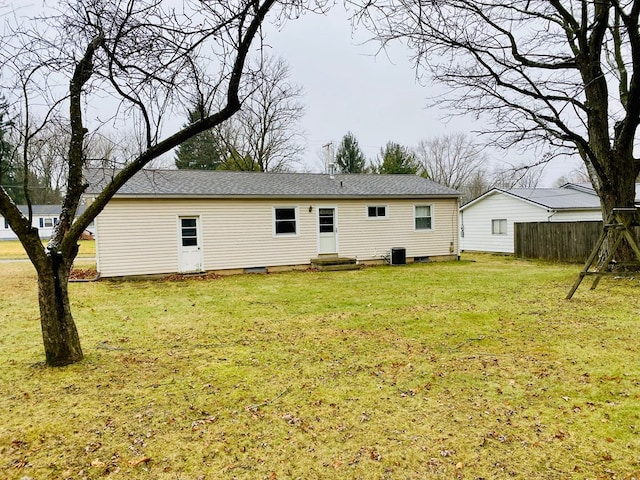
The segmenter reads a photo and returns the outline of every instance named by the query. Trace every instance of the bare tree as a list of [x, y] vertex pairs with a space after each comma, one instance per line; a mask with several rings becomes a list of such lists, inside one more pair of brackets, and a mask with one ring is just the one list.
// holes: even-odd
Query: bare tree
[[554, 185], [559, 187], [567, 183], [587, 184], [591, 182], [590, 181], [588, 174], [583, 164], [581, 167], [575, 168], [571, 170], [568, 174], [562, 175], [555, 180]]
[[639, 27], [640, 1], [594, 0], [519, 0], [506, 2], [501, 0], [426, 0], [372, 0], [361, 4], [357, 20], [366, 24], [383, 43], [403, 39], [413, 48], [416, 64], [422, 73], [450, 87], [450, 93], [438, 102], [454, 111], [482, 117], [494, 142], [504, 147], [549, 146], [548, 154], [540, 160], [545, 161], [559, 155], [578, 153], [584, 162], [592, 183], [601, 200], [605, 217], [616, 207], [632, 207], [635, 199], [635, 180], [640, 170], [640, 161], [633, 155], [640, 122], [640, 42]]
[[424, 173], [427, 177], [436, 182], [454, 189], [460, 189], [471, 181], [477, 173], [483, 169], [488, 159], [481, 146], [474, 142], [465, 133], [453, 133], [420, 141], [416, 150], [417, 159], [420, 163]]
[[[244, 75], [251, 74], [246, 58], [259, 47], [261, 27], [271, 10], [281, 18], [296, 14], [307, 5], [302, 1], [279, 2], [275, 0], [197, 1], [170, 2], [159, 0], [69, 0], [56, 2], [54, 10], [29, 18], [7, 17], [0, 45], [0, 75], [2, 89], [15, 113], [21, 118], [23, 164], [28, 167], [29, 151], [36, 135], [54, 120], [65, 125], [69, 133], [64, 160], [66, 177], [59, 221], [47, 246], [43, 246], [29, 219], [22, 215], [5, 190], [0, 187], [0, 211], [20, 240], [37, 272], [41, 323], [46, 363], [53, 366], [70, 364], [83, 358], [79, 337], [72, 315], [68, 293], [69, 274], [78, 251], [77, 239], [123, 184], [147, 164], [196, 134], [219, 125], [240, 109]], [[83, 175], [87, 134], [106, 125], [126, 125], [135, 118], [142, 147], [116, 170], [105, 171], [103, 190], [74, 222], [86, 184]], [[223, 99], [214, 112], [168, 135], [162, 135], [163, 119], [196, 97], [216, 95]], [[93, 119], [88, 114], [97, 104], [102, 106]], [[33, 111], [37, 108], [40, 121], [35, 123]]]
[[525, 164], [523, 165], [509, 166], [495, 169], [492, 178], [492, 186], [508, 189], [515, 188], [537, 188], [543, 173], [542, 165], [529, 165]]
[[461, 200], [461, 204], [465, 204], [485, 193], [493, 187], [493, 180], [483, 168], [475, 172], [468, 180], [466, 184], [460, 189], [463, 194]]
[[220, 144], [224, 146], [227, 152], [227, 160], [219, 169], [273, 172], [289, 170], [300, 158], [305, 148], [305, 133], [300, 124], [306, 108], [301, 101], [303, 94], [302, 87], [290, 82], [289, 66], [283, 58], [261, 57], [259, 73], [253, 77], [250, 87], [250, 93], [239, 112], [215, 130]]

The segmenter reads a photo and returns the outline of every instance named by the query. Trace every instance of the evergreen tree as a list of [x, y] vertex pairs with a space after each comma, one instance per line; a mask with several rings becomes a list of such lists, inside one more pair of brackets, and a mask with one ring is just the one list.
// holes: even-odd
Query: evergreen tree
[[405, 147], [393, 142], [388, 142], [386, 146], [380, 151], [380, 162], [377, 168], [377, 173], [382, 174], [416, 174], [419, 169], [419, 165], [416, 159], [415, 154]]
[[8, 108], [6, 102], [0, 103], [0, 185], [8, 194], [16, 204], [20, 204], [24, 203], [24, 196], [19, 174], [16, 167], [16, 163], [14, 157], [14, 147], [6, 138], [6, 132], [9, 122], [5, 118]]
[[234, 147], [229, 147], [229, 151], [224, 161], [218, 166], [218, 170], [241, 171], [251, 171], [258, 172], [262, 171], [258, 162], [255, 162], [250, 155], [243, 155]]
[[365, 173], [366, 161], [364, 154], [360, 148], [356, 139], [353, 133], [348, 132], [343, 138], [336, 152], [336, 162], [341, 173]]
[[[216, 133], [212, 130], [207, 130], [183, 142], [178, 148], [175, 159], [175, 166], [179, 169], [189, 169], [214, 170], [224, 163], [224, 160]], [[182, 126], [186, 127], [209, 115], [209, 109], [200, 101], [193, 109], [188, 112], [189, 121]]]

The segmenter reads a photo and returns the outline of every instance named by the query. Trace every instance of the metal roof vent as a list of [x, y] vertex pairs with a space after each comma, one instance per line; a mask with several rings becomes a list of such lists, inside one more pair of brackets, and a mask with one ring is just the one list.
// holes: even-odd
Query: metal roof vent
[[329, 162], [328, 168], [330, 179], [335, 179], [335, 163], [331, 162], [330, 164]]

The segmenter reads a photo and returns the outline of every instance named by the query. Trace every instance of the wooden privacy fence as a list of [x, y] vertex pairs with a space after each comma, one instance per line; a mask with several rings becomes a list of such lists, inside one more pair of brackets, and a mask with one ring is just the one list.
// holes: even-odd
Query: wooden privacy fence
[[514, 223], [514, 248], [515, 256], [519, 258], [535, 258], [566, 262], [585, 263], [596, 243], [603, 228], [603, 221], [580, 221], [578, 222], [538, 222]]

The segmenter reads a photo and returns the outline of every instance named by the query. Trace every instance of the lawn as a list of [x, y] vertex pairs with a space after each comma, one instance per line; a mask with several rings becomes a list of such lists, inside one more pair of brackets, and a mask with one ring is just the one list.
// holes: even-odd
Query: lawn
[[[9, 259], [28, 259], [27, 255], [24, 249], [18, 240], [0, 240], [0, 260]], [[78, 243], [80, 247], [78, 257], [95, 257], [95, 241], [91, 240], [80, 240]], [[43, 240], [43, 244], [46, 245], [49, 240]]]
[[73, 283], [71, 289], [72, 303], [87, 359], [80, 364], [60, 369], [44, 368], [33, 271], [27, 263], [4, 263], [0, 267], [3, 290], [0, 312], [0, 477], [12, 479], [140, 478], [145, 479], [458, 479], [628, 479], [640, 477], [640, 381], [639, 344], [640, 282], [606, 277], [593, 292], [585, 281], [571, 301], [563, 300], [581, 266], [519, 261], [508, 257], [476, 256], [455, 262], [372, 268], [347, 272], [299, 272], [235, 276], [202, 280]]

